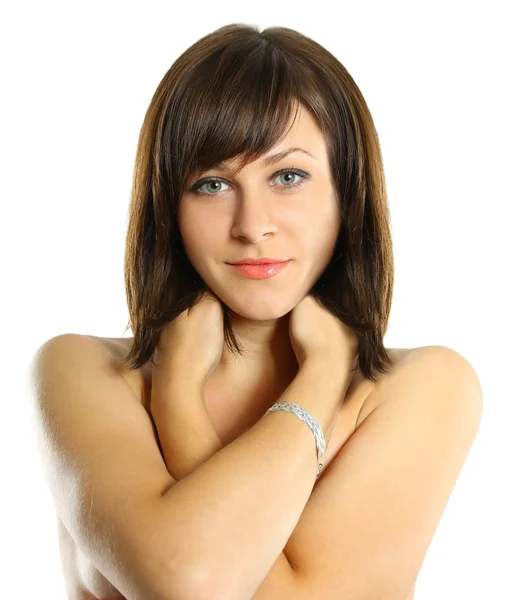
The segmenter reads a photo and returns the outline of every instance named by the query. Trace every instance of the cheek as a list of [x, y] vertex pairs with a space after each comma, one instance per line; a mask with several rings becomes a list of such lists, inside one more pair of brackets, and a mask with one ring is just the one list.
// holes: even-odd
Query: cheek
[[333, 196], [325, 203], [320, 212], [319, 225], [321, 229], [323, 238], [334, 245], [340, 229], [341, 221], [339, 207], [333, 194]]
[[327, 204], [315, 208], [311, 211], [307, 212], [299, 225], [300, 230], [303, 232], [303, 236], [311, 248], [324, 248], [335, 243], [340, 227], [340, 219], [337, 207]]
[[305, 236], [308, 251], [318, 265], [327, 265], [332, 256], [339, 232], [341, 222], [337, 209], [332, 209], [321, 212], [317, 217], [314, 215], [313, 219], [308, 218]]
[[191, 228], [181, 231], [184, 248], [189, 258], [194, 265], [202, 262], [206, 255], [213, 251], [211, 246], [212, 242], [208, 237], [208, 233], [193, 226]]
[[213, 257], [220, 257], [223, 252], [224, 244], [217, 228], [205, 223], [201, 223], [191, 218], [187, 220], [183, 219], [180, 224], [180, 229], [183, 246], [188, 258], [194, 267], [201, 273], [207, 270], [206, 266]]
[[205, 225], [202, 221], [201, 215], [195, 211], [190, 210], [182, 204], [179, 215], [178, 221], [183, 244], [189, 258], [198, 256], [202, 251], [202, 247], [207, 244], [207, 229]]

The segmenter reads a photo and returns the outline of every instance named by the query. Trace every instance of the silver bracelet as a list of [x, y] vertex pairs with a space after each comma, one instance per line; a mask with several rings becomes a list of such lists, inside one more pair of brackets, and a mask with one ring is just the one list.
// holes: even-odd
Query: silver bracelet
[[267, 414], [272, 411], [283, 410], [294, 414], [308, 425], [314, 435], [318, 452], [318, 471], [316, 477], [317, 480], [323, 468], [322, 459], [326, 449], [325, 441], [322, 429], [318, 421], [303, 407], [297, 404], [286, 402], [276, 402], [272, 407], [267, 410], [265, 414]]

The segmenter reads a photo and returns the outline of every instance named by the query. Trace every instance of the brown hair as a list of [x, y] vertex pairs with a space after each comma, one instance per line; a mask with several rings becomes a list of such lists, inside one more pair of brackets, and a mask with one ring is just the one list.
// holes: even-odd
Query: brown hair
[[[201, 38], [176, 59], [159, 84], [149, 105], [140, 133], [134, 169], [124, 261], [126, 293], [134, 344], [126, 358], [129, 368], [137, 369], [153, 358], [163, 325], [194, 304], [207, 288], [185, 254], [177, 220], [179, 203], [189, 177], [230, 158], [243, 157], [238, 169], [261, 156], [279, 142], [295, 109], [302, 104], [315, 116], [326, 139], [332, 177], [336, 187], [342, 224], [330, 262], [310, 292], [329, 310], [357, 333], [359, 343], [356, 368], [360, 369], [364, 377], [377, 382], [376, 372], [386, 373], [392, 365], [383, 343], [392, 301], [394, 265], [389, 213], [380, 145], [371, 114], [357, 85], [341, 63], [325, 48], [297, 31], [283, 27], [270, 27], [261, 32], [258, 28], [244, 24], [228, 24]], [[222, 303], [224, 311], [224, 340], [231, 352], [241, 356], [241, 348], [234, 336], [226, 306]]]

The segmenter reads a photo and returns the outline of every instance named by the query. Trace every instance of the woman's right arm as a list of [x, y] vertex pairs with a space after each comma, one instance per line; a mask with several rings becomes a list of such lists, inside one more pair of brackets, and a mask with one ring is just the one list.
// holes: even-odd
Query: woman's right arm
[[[201, 574], [206, 584], [224, 586], [224, 577], [235, 576], [234, 585], [254, 587], [280, 553], [295, 526], [313, 488], [317, 467], [315, 440], [309, 428], [293, 414], [273, 412], [263, 417], [248, 431], [201, 465], [185, 479], [177, 482], [168, 471], [159, 450], [151, 420], [132, 390], [118, 374], [113, 361], [100, 342], [88, 336], [65, 334], [48, 340], [35, 354], [31, 364], [32, 403], [41, 458], [57, 513], [79, 548], [106, 578], [129, 600], [157, 600], [198, 598], [205, 588], [197, 580]], [[301, 372], [280, 399], [305, 406], [327, 432], [336, 407], [347, 387], [348, 374], [335, 374], [331, 382], [317, 369]], [[221, 568], [213, 577], [209, 569]], [[232, 564], [240, 570], [235, 573], [231, 570]], [[254, 544], [246, 536], [254, 534]]]

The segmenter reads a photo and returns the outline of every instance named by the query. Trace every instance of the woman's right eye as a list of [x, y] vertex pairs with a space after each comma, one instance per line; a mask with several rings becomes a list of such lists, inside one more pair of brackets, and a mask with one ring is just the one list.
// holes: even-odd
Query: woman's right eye
[[[227, 183], [221, 180], [217, 179], [209, 179], [201, 182], [197, 182], [193, 187], [192, 185], [191, 191], [200, 195], [216, 195], [223, 190], [218, 187], [223, 184], [228, 185]], [[212, 185], [216, 187], [210, 189], [213, 191], [201, 191], [202, 187]]]

